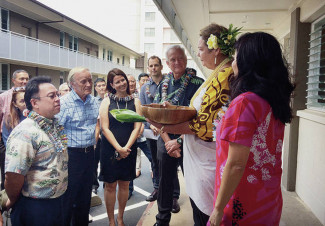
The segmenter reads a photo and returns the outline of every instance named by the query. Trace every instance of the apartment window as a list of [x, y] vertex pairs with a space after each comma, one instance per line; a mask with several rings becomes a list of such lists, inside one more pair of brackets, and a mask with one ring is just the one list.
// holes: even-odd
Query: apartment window
[[153, 1], [151, 0], [145, 0], [145, 5], [153, 5]]
[[90, 48], [87, 48], [86, 46], [86, 50], [87, 54], [90, 54]]
[[171, 30], [170, 35], [170, 41], [174, 43], [174, 42], [179, 43], [180, 41], [176, 34], [173, 30]]
[[9, 30], [9, 11], [4, 9], [1, 9], [0, 13], [1, 23], [1, 29], [8, 30]]
[[73, 50], [78, 51], [78, 38], [73, 36], [74, 35], [69, 35], [69, 49]]
[[2, 90], [8, 90], [10, 85], [9, 67], [9, 65], [7, 64], [0, 64], [0, 75], [1, 73], [0, 88]]
[[112, 61], [113, 57], [113, 52], [109, 50], [107, 52], [108, 56], [107, 54], [107, 59], [108, 61]]
[[155, 44], [153, 43], [144, 43], [144, 51], [148, 53], [151, 53], [155, 52]]
[[125, 56], [122, 56], [122, 64], [124, 67], [125, 61]]
[[64, 75], [65, 75], [64, 71], [60, 71], [60, 85], [64, 83]]
[[145, 20], [146, 22], [150, 22], [155, 21], [155, 12], [145, 12]]
[[145, 28], [145, 37], [154, 37], [155, 35], [155, 28]]
[[121, 63], [120, 62], [120, 59], [118, 57], [117, 59], [117, 64]]
[[60, 46], [63, 47], [65, 46], [65, 33], [61, 31], [60, 32]]
[[324, 18], [312, 24], [312, 31], [310, 35], [310, 47], [309, 62], [307, 90], [307, 108], [318, 110], [325, 111], [325, 16]]

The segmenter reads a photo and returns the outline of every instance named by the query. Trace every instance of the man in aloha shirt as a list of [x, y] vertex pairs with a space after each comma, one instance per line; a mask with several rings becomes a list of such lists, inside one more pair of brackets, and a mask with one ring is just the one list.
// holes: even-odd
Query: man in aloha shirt
[[26, 85], [25, 100], [27, 108], [30, 112], [27, 118], [14, 128], [8, 139], [6, 153], [5, 169], [6, 175], [5, 184], [5, 188], [9, 198], [7, 204], [7, 208], [12, 208], [11, 217], [12, 225], [31, 225], [35, 226], [52, 225], [63, 225], [65, 220], [63, 218], [64, 194], [67, 188], [68, 180], [68, 164], [67, 141], [63, 129], [54, 117], [60, 110], [60, 101], [57, 90], [51, 83], [50, 78], [42, 76], [32, 78]]

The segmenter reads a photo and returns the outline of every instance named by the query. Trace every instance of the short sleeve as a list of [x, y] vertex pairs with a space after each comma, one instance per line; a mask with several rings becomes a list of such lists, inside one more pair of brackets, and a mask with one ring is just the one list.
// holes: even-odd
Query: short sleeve
[[36, 153], [33, 147], [32, 139], [32, 134], [25, 129], [17, 129], [17, 126], [12, 132], [9, 137], [7, 143], [6, 149], [5, 172], [12, 172], [24, 175], [25, 176], [29, 170], [32, 164], [35, 157]]
[[243, 145], [249, 147], [251, 146], [253, 137], [258, 125], [258, 123], [254, 109], [253, 103], [248, 100], [245, 96], [239, 96], [233, 100], [225, 114], [221, 128], [220, 139], [225, 141], [232, 142]]

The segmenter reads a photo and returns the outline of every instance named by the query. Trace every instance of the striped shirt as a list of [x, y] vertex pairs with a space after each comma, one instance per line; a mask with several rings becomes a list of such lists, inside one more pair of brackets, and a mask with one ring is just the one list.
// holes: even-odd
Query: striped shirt
[[88, 95], [85, 102], [78, 96], [74, 90], [65, 95], [60, 99], [61, 103], [61, 108], [60, 112], [56, 116], [58, 119], [60, 125], [64, 126], [67, 135], [68, 141], [68, 147], [83, 148], [91, 146], [95, 144], [95, 129], [99, 112], [99, 103], [93, 95]]

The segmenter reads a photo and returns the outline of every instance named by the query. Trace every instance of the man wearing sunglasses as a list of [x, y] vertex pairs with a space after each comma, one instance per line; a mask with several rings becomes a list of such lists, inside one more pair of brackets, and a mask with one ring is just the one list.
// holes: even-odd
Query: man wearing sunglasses
[[14, 90], [15, 89], [19, 89], [19, 87], [25, 87], [29, 79], [29, 77], [28, 73], [24, 70], [15, 70], [12, 76], [12, 79], [13, 87], [0, 95], [0, 156], [1, 176], [1, 190], [4, 189], [4, 169], [5, 151], [5, 147], [2, 138], [3, 119], [10, 113], [10, 105], [12, 98], [12, 94]]
[[8, 209], [12, 207], [11, 216], [12, 225], [32, 225], [36, 226], [47, 225], [64, 225], [64, 216], [65, 196], [63, 195], [67, 189], [68, 181], [68, 163], [67, 140], [63, 127], [59, 125], [58, 120], [54, 117], [60, 110], [60, 101], [57, 90], [51, 82], [50, 77], [38, 76], [31, 79], [27, 84], [24, 98], [27, 108], [30, 112], [27, 118], [14, 128], [9, 137], [7, 142], [6, 161], [6, 173], [5, 188], [9, 199], [6, 206]]

